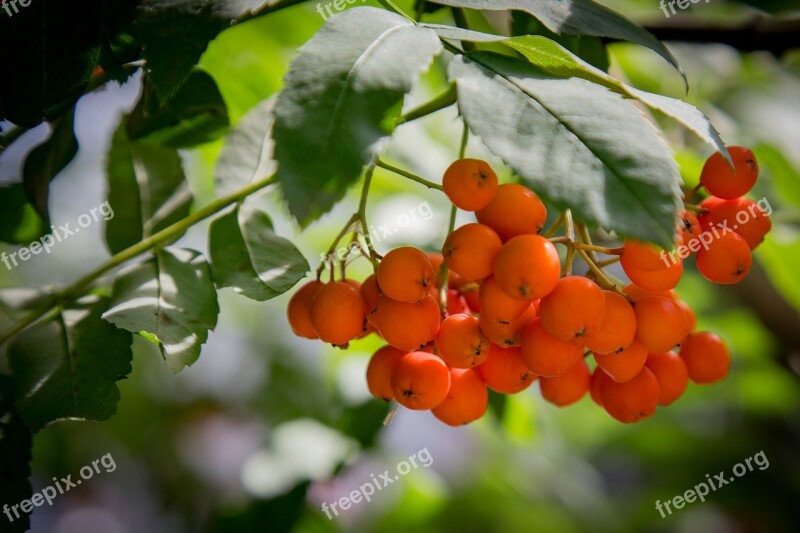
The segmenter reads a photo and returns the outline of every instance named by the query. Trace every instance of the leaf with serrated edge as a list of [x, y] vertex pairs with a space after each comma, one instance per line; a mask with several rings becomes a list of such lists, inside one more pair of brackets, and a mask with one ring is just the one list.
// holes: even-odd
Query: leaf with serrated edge
[[587, 222], [618, 233], [671, 247], [680, 197], [680, 175], [669, 148], [653, 126], [640, 112], [621, 97], [600, 86], [578, 78], [554, 79], [519, 60], [493, 54], [479, 53], [473, 56], [476, 61], [459, 56], [450, 61], [449, 76], [457, 84], [459, 108], [471, 131], [480, 137], [490, 150], [501, 158], [536, 191], [559, 206], [572, 208], [576, 216]]
[[277, 176], [290, 211], [301, 224], [307, 224], [329, 210], [361, 175], [362, 167], [370, 161], [397, 125], [405, 96], [419, 75], [442, 49], [442, 44], [434, 31], [416, 26], [404, 18], [385, 10], [368, 7], [357, 7], [329, 18], [321, 30], [300, 49], [291, 66], [276, 104], [273, 131], [275, 157], [279, 165]]
[[635, 43], [646, 47], [656, 52], [676, 68], [686, 82], [685, 74], [672, 53], [652, 34], [641, 26], [621, 15], [591, 0], [428, 0], [434, 3], [448, 6], [481, 10], [510, 10], [525, 11], [537, 19], [548, 29], [556, 34], [585, 35], [618, 39]]
[[160, 343], [160, 349], [168, 367], [176, 373], [195, 362], [200, 354], [201, 345], [207, 340], [209, 330], [215, 328], [219, 309], [208, 263], [198, 251], [178, 248], [166, 248], [157, 251], [155, 258], [133, 266], [120, 273], [115, 281], [111, 308], [103, 314], [103, 318], [120, 328], [135, 333], [146, 332], [155, 336]]
[[74, 308], [65, 309], [53, 320], [39, 324], [17, 336], [9, 347], [9, 359], [13, 374], [17, 408], [30, 429], [36, 431], [53, 421], [63, 419], [106, 420], [115, 413], [120, 394], [115, 382], [129, 375], [131, 368], [131, 335], [102, 320], [99, 314], [106, 308], [107, 300], [90, 297], [79, 302]]

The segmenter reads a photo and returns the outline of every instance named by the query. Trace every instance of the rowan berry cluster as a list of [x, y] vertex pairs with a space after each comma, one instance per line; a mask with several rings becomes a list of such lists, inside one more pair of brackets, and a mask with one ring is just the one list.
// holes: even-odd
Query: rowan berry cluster
[[[723, 341], [713, 333], [695, 331], [696, 315], [673, 291], [683, 273], [682, 261], [664, 262], [657, 247], [630, 240], [617, 249], [592, 245], [587, 228], [575, 224], [567, 210], [548, 231], [550, 235], [564, 225], [566, 235], [549, 238], [541, 234], [547, 218], [547, 208], [533, 190], [518, 184], [499, 184], [495, 173], [485, 161], [461, 158], [450, 166], [443, 177], [442, 189], [457, 208], [475, 213], [477, 221], [455, 229], [446, 237], [441, 254], [400, 246], [374, 262], [376, 272], [361, 283], [345, 278], [324, 283], [318, 280], [307, 283], [292, 297], [287, 311], [294, 334], [340, 346], [374, 332], [389, 343], [372, 356], [367, 369], [367, 386], [374, 396], [417, 410], [430, 410], [442, 421], [455, 427], [478, 419], [486, 412], [489, 388], [501, 394], [517, 394], [539, 380], [542, 398], [560, 407], [575, 403], [587, 393], [614, 418], [622, 422], [636, 422], [679, 399], [690, 381], [700, 384], [715, 383], [728, 375], [731, 354]], [[700, 181], [713, 196], [698, 207], [699, 219], [688, 210], [682, 213], [676, 237], [678, 245], [701, 234], [703, 228], [750, 205], [743, 196], [757, 179], [757, 164], [751, 151], [734, 147], [735, 173], [719, 155], [709, 158]], [[750, 252], [769, 230], [769, 220], [765, 215], [721, 237], [697, 255], [698, 270], [716, 283], [740, 282], [750, 268]], [[627, 286], [615, 281], [602, 269], [618, 260], [631, 281]], [[576, 254], [590, 266], [587, 275], [572, 275], [572, 264]], [[555, 245], [567, 246], [564, 265]], [[612, 260], [598, 261], [598, 252], [614, 256]], [[586, 359], [589, 355], [594, 362], [593, 373]]]

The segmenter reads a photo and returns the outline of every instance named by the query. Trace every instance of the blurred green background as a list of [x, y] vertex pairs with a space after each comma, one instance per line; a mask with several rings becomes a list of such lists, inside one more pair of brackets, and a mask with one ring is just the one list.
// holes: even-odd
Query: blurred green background
[[[221, 318], [196, 365], [173, 377], [153, 345], [136, 338], [132, 377], [119, 383], [122, 397], [116, 416], [106, 423], [66, 422], [52, 425], [35, 436], [34, 491], [111, 451], [118, 467], [35, 511], [32, 532], [159, 532], [516, 531], [796, 531], [800, 493], [800, 151], [800, 53], [778, 59], [767, 53], [741, 54], [727, 46], [670, 44], [688, 75], [691, 90], [685, 95], [680, 77], [653, 52], [631, 45], [611, 45], [611, 73], [642, 89], [686, 99], [708, 114], [728, 143], [755, 147], [763, 174], [752, 197], [769, 199], [776, 227], [756, 253], [757, 267], [741, 286], [717, 287], [703, 281], [691, 266], [677, 291], [698, 311], [699, 329], [717, 331], [732, 348], [733, 364], [729, 379], [713, 386], [690, 386], [684, 398], [639, 425], [619, 425], [587, 398], [562, 410], [542, 401], [536, 384], [516, 397], [494, 398], [488, 416], [466, 428], [448, 428], [428, 414], [401, 409], [386, 428], [382, 424], [388, 405], [369, 398], [363, 374], [369, 357], [381, 344], [372, 336], [342, 351], [291, 336], [284, 312], [290, 293], [266, 303], [252, 302], [225, 290], [220, 293]], [[213, 42], [200, 63], [217, 81], [234, 123], [255, 105], [276, 93], [293, 54], [324, 22], [311, 2], [230, 28]], [[105, 201], [104, 160], [113, 130], [140, 91], [139, 78], [85, 97], [78, 105], [77, 130], [82, 152], [53, 185], [52, 220], [69, 221]], [[398, 231], [376, 242], [379, 253], [405, 242], [433, 250], [440, 247], [447, 230], [448, 205], [443, 195], [378, 171], [370, 198], [369, 218], [376, 227], [387, 224]], [[457, 153], [461, 127], [453, 108], [399, 128], [389, 148], [390, 159], [436, 182]], [[70, 282], [106, 257], [99, 224], [10, 273], [0, 268], [0, 286], [33, 286]], [[301, 233], [273, 194], [255, 199], [274, 219], [278, 233], [295, 241], [313, 266], [358, 202], [352, 190], [343, 204]], [[322, 503], [335, 501], [424, 448], [431, 454], [432, 466], [417, 469], [331, 520], [321, 511]], [[763, 450], [770, 467], [753, 471], [664, 519], [655, 508], [656, 500], [666, 501], [744, 460]], [[219, 141], [183, 153], [198, 207], [213, 198], [214, 163], [223, 144]], [[675, 150], [688, 185], [694, 186], [708, 151], [674, 123], [656, 117]], [[692, 4], [685, 15], [711, 24], [741, 20], [754, 12], [740, 3], [717, 0]], [[640, 21], [665, 22], [656, 0], [602, 2]], [[442, 89], [444, 60], [439, 59], [405, 104], [409, 109]], [[201, 224], [184, 237], [180, 243], [206, 251], [207, 225]], [[467, 154], [489, 159], [506, 181], [512, 176], [473, 138]], [[0, 163], [0, 174], [13, 172], [25, 150], [15, 145]], [[425, 202], [433, 212], [397, 229], [397, 219]], [[365, 261], [352, 264], [352, 276], [363, 279], [370, 267]], [[21, 144], [31, 146], [43, 138], [43, 131], [32, 130]]]

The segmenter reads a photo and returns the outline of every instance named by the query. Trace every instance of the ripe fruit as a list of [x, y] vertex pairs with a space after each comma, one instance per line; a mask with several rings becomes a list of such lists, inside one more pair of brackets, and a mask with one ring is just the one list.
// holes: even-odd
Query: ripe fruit
[[567, 276], [558, 281], [554, 289], [541, 300], [540, 307], [541, 325], [549, 335], [562, 342], [584, 343], [584, 336], [589, 335], [599, 330], [604, 321], [606, 301], [603, 292], [597, 284], [585, 277], [579, 276]]
[[380, 334], [388, 343], [397, 348], [408, 351], [417, 349], [433, 339], [439, 327], [440, 313], [436, 300], [429, 296], [419, 302], [414, 303], [400, 302], [393, 300], [385, 295], [380, 295], [373, 321]]
[[649, 296], [659, 296], [675, 300], [676, 296], [675, 292], [671, 290], [651, 291], [646, 290], [632, 283], [627, 285], [623, 288], [623, 292], [628, 295], [633, 302], [637, 302], [643, 298]]
[[348, 345], [349, 341], [362, 335], [366, 330], [366, 311], [364, 302], [359, 293], [348, 283], [340, 281], [334, 281], [321, 286], [312, 299], [310, 307], [310, 319], [314, 330], [322, 341], [338, 346]]
[[638, 341], [634, 341], [629, 347], [619, 352], [606, 354], [602, 354], [594, 353], [594, 358], [600, 368], [610, 377], [617, 382], [624, 382], [628, 381], [637, 375], [644, 366], [648, 356], [648, 352], [644, 345]]
[[683, 210], [679, 215], [679, 234], [680, 238], [679, 243], [687, 246], [691, 240], [698, 238], [702, 231], [702, 229], [697, 217], [689, 211]]
[[446, 308], [448, 316], [458, 314], [470, 314], [471, 310], [468, 305], [465, 299], [458, 290], [452, 289], [447, 289], [447, 304]]
[[503, 347], [517, 347], [521, 346], [522, 338], [522, 333], [529, 323], [536, 318], [537, 314], [535, 306], [532, 303], [523, 314], [509, 322], [492, 318], [490, 314], [486, 313], [482, 313], [479, 318], [480, 327], [486, 337], [493, 343]]
[[478, 281], [492, 274], [495, 258], [503, 246], [502, 242], [495, 232], [487, 226], [476, 223], [462, 226], [450, 233], [445, 241], [442, 252], [447, 267], [464, 279], [470, 281]]
[[651, 370], [658, 382], [659, 386], [659, 397], [658, 404], [662, 406], [668, 406], [678, 399], [686, 390], [688, 382], [688, 371], [686, 365], [681, 357], [677, 354], [672, 352], [649, 354], [646, 363], [646, 367]]
[[312, 325], [310, 314], [310, 305], [313, 298], [316, 293], [324, 284], [316, 279], [303, 285], [292, 297], [289, 302], [287, 310], [288, 321], [293, 332], [296, 336], [311, 339], [315, 339], [319, 338]]
[[764, 237], [773, 229], [771, 220], [764, 210], [753, 200], [746, 198], [737, 198], [730, 200], [722, 201], [713, 207], [706, 216], [709, 223], [720, 231], [724, 228], [728, 228], [743, 237], [747, 242], [751, 250], [756, 248], [764, 239]]
[[458, 314], [450, 316], [443, 321], [436, 336], [436, 346], [442, 358], [448, 365], [458, 368], [471, 368], [484, 363], [488, 355], [490, 343], [479, 327], [479, 319], [468, 314]]
[[497, 392], [505, 394], [515, 394], [529, 387], [536, 378], [529, 370], [522, 358], [519, 348], [504, 348], [491, 344], [487, 360], [476, 369], [483, 382]]
[[733, 169], [719, 152], [715, 152], [706, 161], [700, 177], [700, 183], [707, 189], [710, 194], [723, 199], [733, 199], [744, 195], [751, 190], [758, 178], [759, 172], [759, 166], [755, 155], [749, 148], [734, 146], [727, 148], [735, 165]]
[[560, 376], [551, 378], [541, 378], [539, 379], [542, 396], [545, 400], [558, 406], [563, 407], [579, 401], [586, 393], [590, 388], [590, 383], [591, 379], [588, 367], [584, 360], [580, 359], [564, 374]]
[[689, 334], [690, 328], [689, 323], [683, 310], [675, 301], [667, 298], [653, 296], [644, 298], [635, 304], [634, 308], [637, 324], [636, 338], [646, 347], [649, 352], [665, 352], [670, 350], [679, 343]]
[[521, 300], [510, 297], [500, 286], [493, 275], [481, 281], [479, 292], [479, 306], [481, 314], [486, 314], [496, 320], [504, 321], [509, 323], [520, 316], [527, 310], [530, 305], [529, 301]]
[[626, 274], [632, 282], [650, 291], [663, 291], [675, 288], [683, 275], [683, 264], [676, 255], [677, 261], [673, 262], [672, 259], [668, 258], [669, 266], [661, 270], [653, 271], [646, 271], [628, 267]]
[[659, 387], [658, 382], [653, 373], [646, 366], [632, 379], [623, 383], [616, 382], [609, 378], [602, 378], [599, 387], [599, 393], [602, 404], [606, 411], [614, 418], [623, 423], [630, 423], [639, 421], [650, 416], [655, 412], [659, 398]]
[[397, 362], [407, 353], [391, 346], [385, 346], [374, 353], [368, 364], [366, 372], [367, 383], [369, 391], [372, 395], [387, 401], [394, 399], [394, 393], [391, 384], [391, 377]]
[[547, 218], [547, 211], [542, 201], [533, 191], [526, 187], [518, 184], [503, 184], [498, 187], [495, 196], [489, 204], [475, 213], [479, 222], [488, 226], [495, 230], [502, 240], [506, 241], [516, 236], [526, 234], [538, 234], [542, 229]]
[[443, 190], [454, 205], [466, 211], [476, 211], [487, 206], [494, 197], [498, 188], [498, 180], [496, 174], [486, 162], [482, 160], [465, 158], [453, 162], [444, 173], [443, 180]]
[[652, 245], [633, 240], [625, 240], [621, 256], [621, 263], [626, 272], [626, 274], [629, 267], [637, 270], [654, 271], [665, 269], [667, 265], [664, 260], [663, 250], [660, 250]]
[[486, 386], [474, 369], [460, 369], [454, 368], [450, 370], [451, 380], [450, 388], [445, 400], [431, 411], [435, 417], [447, 424], [453, 426], [459, 426], [469, 423], [482, 417], [486, 411], [488, 403], [488, 392]]
[[611, 378], [601, 369], [598, 366], [592, 373], [590, 381], [590, 389], [589, 387], [590, 396], [596, 405], [602, 407], [602, 400], [600, 396], [600, 390], [603, 380], [610, 380]]
[[451, 376], [447, 365], [438, 357], [429, 353], [416, 351], [405, 354], [395, 365], [390, 382], [395, 399], [402, 405], [410, 409], [417, 410], [431, 409], [439, 405], [446, 399], [451, 383]]
[[594, 352], [602, 354], [618, 352], [630, 346], [635, 337], [636, 329], [636, 319], [634, 311], [630, 303], [622, 296], [612, 291], [604, 290], [603, 294], [605, 299], [605, 311], [602, 324], [598, 329], [585, 335], [583, 340], [588, 348]]
[[560, 273], [560, 260], [554, 245], [546, 239], [537, 235], [522, 235], [508, 240], [497, 255], [494, 264], [494, 278], [507, 295], [513, 298], [524, 300], [530, 300], [544, 297], [552, 291], [558, 282]]
[[633, 283], [648, 291], [659, 291], [672, 289], [677, 285], [683, 273], [683, 267], [680, 257], [675, 254], [671, 255], [650, 245], [630, 240], [625, 242], [621, 258], [621, 266]]
[[689, 379], [698, 384], [710, 384], [725, 378], [729, 372], [730, 364], [730, 353], [724, 341], [717, 335], [707, 332], [691, 334], [684, 342], [680, 351], [680, 355], [687, 367]]
[[411, 247], [400, 247], [389, 252], [381, 261], [377, 270], [377, 282], [382, 292], [389, 297], [397, 301], [414, 303], [426, 297], [430, 286], [434, 285], [434, 273], [432, 265], [426, 255], [418, 249]]
[[711, 242], [707, 248], [702, 248], [697, 252], [696, 261], [697, 268], [701, 275], [713, 283], [722, 284], [734, 284], [740, 282], [749, 272], [752, 262], [752, 255], [747, 241], [737, 233], [728, 232]]
[[536, 318], [524, 330], [522, 339], [521, 354], [528, 368], [535, 374], [542, 377], [556, 377], [564, 374], [582, 357], [583, 349], [573, 344], [559, 341], [548, 334], [544, 329], [541, 323], [541, 319]]

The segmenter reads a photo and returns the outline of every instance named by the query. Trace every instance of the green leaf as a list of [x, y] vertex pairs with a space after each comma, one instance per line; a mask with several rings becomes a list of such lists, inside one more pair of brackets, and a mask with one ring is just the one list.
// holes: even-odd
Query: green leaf
[[26, 159], [23, 172], [23, 186], [27, 199], [47, 224], [49, 224], [49, 210], [48, 206], [50, 182], [70, 163], [77, 153], [79, 147], [74, 131], [74, 116], [75, 110], [73, 106], [68, 113], [54, 122], [52, 132], [49, 138], [30, 152]]
[[[14, 399], [12, 381], [9, 376], [0, 375], [0, 419], [2, 423], [0, 427], [0, 504], [9, 506], [25, 499], [29, 499], [32, 494], [32, 486], [29, 480], [31, 475], [30, 464], [32, 457], [32, 435], [14, 408], [13, 403]], [[4, 524], [3, 531], [10, 533], [21, 533], [27, 531], [30, 526], [30, 515], [20, 512], [20, 518], [14, 517], [14, 521], [9, 524]], [[1, 520], [6, 521], [6, 516], [0, 516]]]
[[184, 84], [164, 103], [150, 84], [150, 78], [145, 78], [144, 91], [136, 107], [128, 119], [128, 135], [131, 140], [140, 140], [177, 148], [190, 147], [212, 141], [223, 135], [229, 125], [229, 121], [226, 106], [213, 78], [201, 70], [195, 70], [189, 76]]
[[555, 76], [562, 77], [579, 77], [606, 87], [624, 96], [638, 100], [647, 106], [664, 114], [680, 123], [731, 161], [730, 156], [721, 137], [706, 115], [690, 104], [684, 101], [644, 91], [631, 87], [584, 61], [554, 41], [540, 36], [526, 36], [508, 39], [505, 44], [519, 52], [532, 64]]
[[54, 120], [67, 111], [84, 92], [99, 58], [102, 38], [102, 0], [86, 0], [79, 2], [65, 2], [57, 0], [34, 0], [26, 7], [16, 4], [18, 12], [9, 17], [4, 10], [0, 12], [0, 75], [0, 101], [6, 102], [4, 118], [20, 126], [32, 127], [45, 120]]
[[218, 159], [216, 167], [216, 190], [219, 195], [227, 195], [247, 185], [257, 179], [265, 178], [273, 174], [277, 168], [273, 158], [274, 144], [271, 137], [271, 132], [273, 121], [274, 99], [267, 99], [246, 114], [235, 128], [226, 138], [224, 147]]
[[111, 308], [103, 314], [103, 318], [120, 328], [133, 333], [145, 332], [158, 340], [160, 349], [168, 367], [176, 373], [198, 360], [202, 344], [207, 340], [208, 332], [216, 326], [219, 309], [208, 263], [198, 251], [178, 248], [166, 248], [157, 251], [154, 258], [126, 269], [117, 276], [114, 285]]
[[680, 175], [669, 148], [653, 126], [640, 112], [619, 96], [600, 86], [579, 78], [553, 79], [520, 60], [478, 52], [469, 58], [458, 56], [450, 63], [449, 76], [457, 84], [459, 108], [471, 131], [480, 137], [490, 150], [505, 161], [527, 184], [559, 207], [572, 208], [576, 216], [591, 224], [667, 247], [671, 247], [680, 197]]
[[279, 164], [277, 176], [292, 214], [303, 224], [307, 224], [329, 210], [358, 178], [364, 165], [373, 159], [380, 145], [396, 127], [405, 95], [411, 88], [416, 78], [441, 50], [441, 43], [433, 30], [418, 27], [402, 17], [381, 9], [359, 6], [329, 18], [320, 31], [301, 48], [292, 64], [276, 104], [274, 125], [275, 157]]
[[268, 300], [286, 292], [305, 276], [310, 268], [308, 263], [300, 251], [289, 241], [276, 235], [273, 230], [271, 221], [265, 212], [244, 207], [240, 207], [214, 220], [210, 226], [209, 244], [213, 276], [218, 288], [231, 287], [238, 293], [258, 301]]
[[109, 184], [108, 203], [114, 211], [114, 217], [108, 220], [106, 227], [106, 241], [110, 251], [115, 254], [125, 249], [188, 215], [192, 200], [191, 192], [185, 178], [180, 157], [176, 149], [130, 140], [126, 132], [126, 121], [124, 118], [113, 136], [107, 164], [107, 173]]
[[672, 53], [653, 35], [644, 28], [623, 16], [591, 0], [429, 0], [433, 3], [455, 7], [483, 10], [515, 10], [527, 12], [538, 20], [549, 30], [557, 34], [584, 35], [613, 38], [631, 42], [647, 47], [659, 54], [677, 69], [686, 80], [685, 74]]
[[14, 183], [7, 187], [0, 188], [0, 241], [18, 244], [28, 244], [46, 234], [50, 228], [38, 214], [35, 209], [26, 199], [22, 183]]
[[35, 432], [51, 422], [64, 419], [106, 420], [115, 413], [120, 396], [116, 381], [125, 378], [131, 371], [131, 335], [100, 319], [100, 313], [106, 308], [107, 300], [90, 297], [59, 313], [54, 320], [39, 324], [17, 336], [9, 347], [9, 359], [13, 374], [17, 408], [30, 429]]

